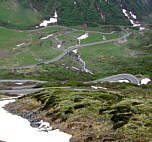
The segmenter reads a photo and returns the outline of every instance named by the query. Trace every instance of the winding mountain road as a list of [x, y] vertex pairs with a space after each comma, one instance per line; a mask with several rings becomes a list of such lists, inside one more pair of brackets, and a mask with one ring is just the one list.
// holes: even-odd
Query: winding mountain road
[[9, 86], [6, 85], [4, 88], [6, 88], [4, 91], [2, 86], [2, 88], [0, 88], [0, 94], [6, 94], [11, 96], [12, 95], [17, 95], [21, 96], [26, 95], [40, 91], [46, 88], [33, 88], [35, 87], [39, 84], [43, 84], [47, 82], [47, 81], [31, 80], [0, 80], [0, 83], [11, 83], [11, 86], [7, 85]]
[[[133, 75], [129, 74], [117, 74], [119, 75], [115, 75], [108, 77], [96, 80], [87, 82], [82, 82], [85, 84], [92, 84], [100, 82], [102, 83], [107, 82], [113, 82], [124, 79], [127, 80], [129, 80], [132, 84], [139, 85], [141, 80], [139, 79]], [[0, 90], [1, 95], [2, 94], [13, 95], [17, 95], [21, 96], [26, 95], [33, 93], [38, 92], [42, 90], [52, 88], [52, 89], [55, 88], [66, 88], [68, 89], [72, 87], [55, 87], [39, 88], [33, 88], [33, 86], [29, 86], [32, 88], [25, 88], [25, 86], [20, 86], [22, 87], [20, 87], [15, 88], [14, 86], [14, 90], [12, 87], [12, 90]], [[26, 83], [24, 82], [29, 83], [29, 82], [36, 83], [46, 83], [46, 81], [38, 81], [30, 80], [32, 81], [28, 80], [0, 80], [1, 83], [9, 82], [16, 83], [14, 82], [22, 83]], [[83, 91], [88, 91], [88, 89], [74, 89], [78, 91], [78, 90]]]
[[11, 68], [7, 67], [0, 67], [1, 71], [3, 69], [7, 70], [22, 69], [27, 69], [37, 67], [39, 65], [43, 64], [47, 64], [55, 62], [61, 59], [62, 58], [71, 51], [75, 49], [77, 49], [81, 47], [91, 46], [103, 44], [105, 43], [118, 42], [124, 39], [125, 39], [130, 36], [131, 33], [128, 33], [123, 36], [119, 38], [115, 39], [107, 40], [98, 42], [83, 44], [71, 46], [65, 50], [64, 51], [63, 53], [53, 59], [52, 59], [48, 61], [43, 62], [39, 64], [35, 64], [27, 66], [21, 67], [9, 67]]
[[43, 84], [47, 82], [48, 81], [44, 81], [32, 80], [0, 80], [0, 83], [36, 83]]
[[17, 95], [22, 96], [30, 94], [41, 91], [42, 90], [47, 89], [45, 88], [38, 88], [34, 89], [28, 89], [14, 90], [0, 90], [1, 95], [2, 94], [13, 95]]
[[20, 32], [33, 32], [44, 29], [51, 27], [57, 27], [70, 30], [80, 32], [84, 32], [93, 33], [91, 32], [95, 33], [106, 34], [112, 34], [116, 32], [116, 31], [109, 32], [109, 33], [97, 31], [91, 30], [82, 30], [74, 28], [64, 26], [56, 25], [49, 25], [51, 26], [44, 27], [40, 27], [36, 29], [37, 28], [30, 30], [23, 30], [12, 28], [8, 28], [4, 26], [0, 26], [1, 28], [5, 28], [13, 30]]
[[140, 79], [139, 79], [133, 75], [129, 74], [120, 74], [116, 75], [108, 77], [101, 79], [96, 80], [87, 82], [84, 82], [84, 84], [89, 84], [101, 82], [103, 83], [106, 82], [110, 82], [117, 81], [122, 79], [126, 79], [130, 81], [132, 83], [138, 85], [140, 84]]

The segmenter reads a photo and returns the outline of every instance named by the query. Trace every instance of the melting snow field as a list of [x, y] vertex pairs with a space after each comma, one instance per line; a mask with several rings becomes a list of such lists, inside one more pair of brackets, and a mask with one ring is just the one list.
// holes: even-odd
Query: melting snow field
[[88, 38], [88, 33], [84, 33], [86, 34], [82, 35], [76, 39], [79, 41], [79, 45], [82, 39], [83, 40], [87, 38]]
[[18, 47], [25, 45], [25, 43], [22, 43], [17, 45], [15, 46]]
[[69, 142], [69, 141], [72, 136], [63, 132], [59, 131], [58, 129], [47, 132], [40, 131], [38, 128], [32, 128], [29, 123], [28, 120], [24, 119], [23, 118], [19, 116], [13, 115], [4, 110], [3, 107], [7, 104], [15, 101], [15, 99], [11, 99], [13, 100], [6, 100], [0, 101], [0, 140], [2, 140], [8, 142]]
[[134, 28], [135, 27], [139, 27], [139, 30], [144, 30], [145, 28], [146, 27], [141, 27], [141, 24], [136, 21], [137, 20], [137, 16], [130, 11], [131, 18], [129, 15], [130, 14], [128, 14], [126, 9], [122, 9], [122, 11], [124, 14], [130, 21]]
[[52, 34], [48, 35], [46, 37], [42, 37], [41, 40], [47, 39], [52, 36], [54, 35]]
[[61, 48], [61, 46], [63, 45], [59, 44], [58, 43], [57, 48]]
[[129, 83], [129, 81], [127, 80], [118, 80], [119, 83]]
[[96, 90], [99, 89], [107, 90], [107, 88], [94, 86], [91, 86], [91, 88]]
[[141, 80], [141, 85], [145, 85], [149, 83], [151, 80], [152, 79], [146, 78], [145, 78]]
[[50, 24], [53, 23], [57, 23], [57, 18], [58, 16], [56, 11], [55, 10], [54, 16], [48, 20], [44, 20], [40, 25], [40, 27], [47, 27], [49, 23]]
[[[122, 10], [124, 14], [130, 21], [134, 28], [135, 27], [141, 26], [141, 24], [137, 23], [133, 20], [132, 20], [130, 16], [128, 15], [127, 10], [123, 9]], [[134, 14], [131, 12], [130, 13], [133, 19], [136, 19], [136, 15], [132, 15]]]

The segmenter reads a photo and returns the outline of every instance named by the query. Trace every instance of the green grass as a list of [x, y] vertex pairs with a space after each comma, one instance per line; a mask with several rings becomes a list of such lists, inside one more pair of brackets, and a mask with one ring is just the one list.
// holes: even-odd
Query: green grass
[[[26, 65], [24, 66], [34, 64], [38, 63], [38, 61], [36, 61], [32, 55], [31, 55], [29, 51], [26, 51], [22, 54], [18, 54], [20, 55], [16, 56], [16, 61], [15, 62], [18, 63], [18, 66], [22, 65]], [[14, 64], [15, 64], [16, 63], [14, 63]]]
[[[0, 47], [1, 54], [0, 58], [0, 62], [1, 66], [10, 66], [8, 67], [17, 66], [21, 66], [34, 64], [45, 61], [49, 60], [57, 56], [63, 52], [63, 49], [56, 48], [58, 42], [52, 37], [45, 40], [40, 40], [40, 38], [46, 36], [50, 34], [59, 35], [59, 39], [63, 41], [63, 47], [66, 48], [73, 45], [77, 44], [77, 40], [76, 38], [85, 33], [82, 32], [77, 32], [58, 27], [49, 27], [45, 29], [40, 29], [36, 31], [31, 31], [22, 32], [1, 28], [0, 37], [1, 44]], [[95, 73], [93, 77], [97, 79], [103, 77], [121, 73], [131, 73], [135, 75], [138, 74], [145, 74], [150, 76], [152, 75], [151, 68], [152, 64], [151, 60], [152, 56], [147, 52], [151, 51], [146, 47], [146, 51], [143, 47], [150, 45], [149, 38], [144, 40], [145, 42], [141, 42], [141, 35], [134, 31], [134, 36], [130, 37], [126, 43], [119, 44], [121, 43], [107, 43], [95, 46], [89, 46], [84, 48], [80, 48], [79, 52], [82, 56], [82, 59], [86, 62], [87, 68]], [[102, 40], [102, 35], [95, 33], [89, 33], [89, 37], [81, 42], [84, 43], [95, 42]], [[71, 57], [66, 56], [61, 60], [59, 61], [60, 63], [70, 67], [74, 66], [75, 67], [79, 67], [78, 61], [72, 61]], [[123, 33], [117, 32], [109, 35], [105, 35], [107, 39], [117, 38]], [[28, 43], [26, 45], [18, 48], [16, 48], [17, 44], [23, 43], [24, 42]], [[138, 55], [137, 52], [147, 53]], [[146, 35], [148, 33], [143, 33]], [[15, 48], [17, 49], [13, 50]]]
[[[152, 59], [151, 50], [147, 51], [147, 47], [143, 48], [145, 46], [150, 45], [149, 39], [144, 42], [140, 42], [141, 39], [140, 34], [138, 38], [130, 37], [126, 43], [107, 43], [99, 45], [80, 48], [79, 51], [83, 60], [85, 61], [88, 68], [96, 74], [93, 75], [71, 69], [72, 66], [78, 67], [78, 63], [72, 60], [70, 56], [66, 56], [58, 62], [46, 65], [39, 66], [33, 69], [17, 70], [0, 70], [0, 75], [1, 79], [25, 79], [46, 80], [48, 83], [38, 87], [63, 86], [70, 86], [73, 88], [84, 88], [89, 90], [87, 91], [76, 91], [72, 89], [47, 89], [20, 99], [16, 102], [16, 105], [21, 104], [21, 109], [23, 110], [32, 111], [32, 108], [41, 109], [42, 116], [39, 116], [49, 121], [52, 125], [63, 126], [68, 133], [73, 132], [73, 137], [80, 138], [79, 141], [83, 139], [88, 142], [88, 140], [98, 142], [108, 136], [115, 141], [150, 141], [152, 136], [151, 129], [152, 131], [152, 85], [146, 85], [138, 86], [130, 84], [120, 83], [109, 83], [95, 84], [95, 85], [107, 88], [107, 90], [91, 90], [89, 85], [85, 85], [81, 82], [93, 80], [112, 75], [122, 73], [131, 73], [135, 75], [140, 74], [146, 75], [151, 78], [152, 74]], [[54, 27], [49, 27], [49, 28], [36, 31], [37, 32], [18, 32], [1, 28], [2, 34], [0, 31], [1, 50], [9, 51], [6, 56], [2, 55], [0, 57], [2, 60], [0, 62], [1, 65], [26, 65], [38, 63], [33, 56], [38, 56], [43, 60], [47, 60], [55, 57], [63, 51], [56, 48], [56, 43], [52, 37], [41, 41], [40, 38], [52, 33], [54, 34], [67, 33], [59, 38], [64, 41], [65, 48], [76, 43], [76, 38], [84, 33], [80, 32], [75, 32], [65, 33], [68, 31]], [[89, 38], [82, 42], [91, 42], [98, 41], [101, 35], [99, 34], [91, 33]], [[24, 42], [26, 40], [30, 42], [30, 43], [22, 47], [17, 49], [11, 53], [11, 49], [15, 47], [20, 41]], [[116, 38], [119, 34], [106, 35], [108, 39]], [[147, 54], [138, 55], [137, 52], [142, 51], [146, 48], [143, 52]], [[88, 134], [84, 137], [80, 136], [80, 134]], [[16, 53], [20, 53], [13, 58], [9, 57], [13, 57]], [[143, 37], [147, 40], [145, 32]], [[135, 42], [137, 44], [131, 44]], [[1, 94], [0, 97], [4, 97]]]
[[[49, 60], [57, 56], [63, 52], [62, 50], [57, 48], [57, 44], [56, 40], [52, 37], [49, 38], [45, 40], [40, 40], [41, 37], [44, 37], [50, 34], [58, 34], [64, 32], [65, 32], [63, 28], [55, 27], [48, 27], [48, 28], [35, 31], [29, 31], [21, 32], [14, 30], [4, 28], [0, 28], [0, 43], [1, 41], [0, 50], [0, 59], [1, 66], [22, 66], [40, 62], [40, 61], [36, 59], [41, 59], [41, 61], [44, 61]], [[19, 47], [15, 46], [22, 43], [26, 43], [26, 45]]]
[[119, 38], [120, 36], [120, 32], [115, 32], [111, 34], [105, 34], [105, 36], [107, 40]]
[[77, 38], [83, 34], [83, 32], [69, 32], [71, 33], [67, 33], [64, 35], [59, 36], [59, 39], [63, 41], [63, 44], [65, 47], [66, 48], [70, 46], [78, 44], [78, 42]]
[[[83, 92], [79, 91], [75, 91], [72, 89], [47, 89], [31, 95], [20, 99], [15, 102], [15, 106], [16, 105], [22, 104], [18, 111], [22, 112], [23, 109], [25, 111], [37, 110], [41, 108], [42, 112], [39, 116], [48, 121], [53, 125], [57, 126], [62, 129], [62, 125], [66, 126], [66, 132], [73, 134], [73, 138], [77, 137], [80, 140], [91, 138], [91, 140], [97, 142], [104, 138], [108, 136], [115, 141], [150, 141], [152, 136], [151, 132], [152, 124], [151, 120], [152, 112], [151, 106], [152, 100], [151, 92], [152, 94], [152, 86], [137, 86], [129, 84], [111, 83], [113, 84], [107, 83], [105, 84], [100, 84], [100, 86], [104, 86], [108, 88], [107, 91], [94, 91], [90, 90]], [[121, 93], [111, 93], [108, 90], [119, 91]], [[89, 135], [83, 137], [78, 134], [88, 133]], [[14, 104], [9, 104], [10, 109]]]
[[[57, 41], [52, 37], [49, 38], [44, 40], [40, 40], [41, 37], [44, 37], [50, 34], [58, 35], [59, 33], [59, 41], [60, 39], [63, 43], [63, 47], [65, 48], [69, 48], [67, 47], [78, 44], [77, 38], [83, 34], [83, 32], [77, 32], [62, 28], [63, 27], [59, 27], [53, 26], [55, 27], [50, 27], [42, 29], [39, 29], [35, 31], [22, 31], [13, 30], [5, 28], [0, 28], [0, 43], [1, 41], [0, 49], [1, 53], [0, 60], [1, 66], [12, 66], [10, 67], [17, 66], [21, 66], [34, 64], [40, 62], [46, 61], [52, 59], [57, 56], [63, 52], [63, 50], [57, 48]], [[100, 41], [100, 38], [101, 34], [91, 33], [89, 33], [89, 38], [83, 41], [84, 43]], [[26, 45], [19, 47], [15, 46], [22, 43], [26, 43]], [[116, 37], [115, 36], [115, 34], [112, 34], [110, 38]]]
[[[83, 48], [82, 48], [78, 51], [81, 53], [82, 57], [82, 58], [86, 63], [87, 67], [91, 70], [96, 73], [100, 73], [104, 74], [106, 72], [113, 72], [112, 68], [116, 68], [116, 65], [111, 63], [115, 58], [119, 59], [123, 58], [123, 56], [127, 57], [128, 56], [124, 48], [120, 47], [118, 47], [113, 43], [108, 43], [104, 44], [95, 46], [90, 46]], [[109, 66], [109, 70], [108, 68]]]
[[0, 23], [7, 26], [7, 25], [9, 26], [13, 26], [25, 28], [29, 26], [33, 26], [41, 22], [40, 21], [40, 20], [42, 17], [40, 13], [33, 12], [35, 11], [29, 8], [23, 8], [19, 2], [15, 0], [8, 0], [6, 1], [1, 1], [0, 8], [0, 21], [1, 21]]
[[61, 27], [57, 27], [53, 26], [51, 27], [47, 27], [42, 29], [38, 29], [37, 32], [40, 32], [47, 35], [53, 33], [65, 31], [65, 29]]
[[13, 30], [12, 30], [5, 28], [0, 28], [0, 44], [1, 42], [0, 47], [2, 49], [9, 49], [14, 47], [18, 44], [22, 43], [27, 40], [29, 40], [29, 33], [25, 32], [20, 32]]
[[103, 41], [103, 36], [104, 36], [106, 40], [115, 39], [119, 37], [120, 37], [120, 32], [116, 32], [111, 34], [106, 34], [94, 33], [92, 32], [88, 34], [88, 38], [85, 39], [81, 41], [81, 44], [91, 43], [96, 42]]
[[97, 75], [97, 78], [104, 77], [121, 73], [130, 73], [135, 75], [138, 74], [145, 74], [151, 76], [152, 76], [152, 74], [151, 70], [152, 64], [151, 60], [152, 58], [151, 54], [143, 55], [134, 55], [134, 50], [128, 50], [129, 46], [129, 42], [122, 44], [107, 43], [105, 44], [94, 46], [93, 46], [82, 48], [79, 50], [82, 56], [82, 59], [86, 62], [86, 66]]
[[[61, 62], [56, 62], [58, 63], [54, 63], [46, 65], [37, 66], [36, 68], [20, 70], [0, 70], [0, 73], [1, 79], [32, 79], [39, 80], [50, 81], [52, 83], [54, 82], [55, 84], [52, 85], [56, 85], [55, 86], [60, 84], [61, 86], [65, 84], [67, 82], [65, 81], [70, 81], [70, 80], [75, 82], [83, 81], [87, 81], [95, 79], [92, 75], [79, 71], [77, 71], [73, 69], [69, 68], [70, 69], [66, 69], [66, 65], [61, 65]], [[56, 83], [57, 81], [58, 83], [57, 85]]]
[[81, 55], [88, 56], [89, 59], [91, 56], [99, 56], [97, 55], [101, 56], [105, 56], [103, 55], [108, 56], [124, 56], [124, 55], [128, 56], [126, 53], [125, 48], [120, 47], [122, 46], [118, 47], [115, 43], [105, 43], [103, 44], [94, 46], [90, 46], [86, 47], [80, 49], [80, 52], [83, 54]]
[[99, 33], [89, 33], [88, 36], [89, 37], [81, 41], [81, 44], [83, 44], [95, 42], [103, 41], [103, 35]]

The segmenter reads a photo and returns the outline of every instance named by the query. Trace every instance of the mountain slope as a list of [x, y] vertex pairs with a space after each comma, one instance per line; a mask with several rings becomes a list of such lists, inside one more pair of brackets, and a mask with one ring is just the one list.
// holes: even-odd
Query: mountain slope
[[[80, 25], [84, 24], [90, 26], [96, 26], [100, 24], [121, 25], [131, 25], [130, 21], [128, 19], [124, 14], [122, 10], [122, 9], [126, 9], [129, 16], [131, 17], [130, 12], [137, 16], [137, 20], [140, 21], [152, 22], [150, 19], [152, 12], [152, 1], [150, 0], [95, 0], [49, 0], [51, 1], [45, 0], [11, 0], [13, 1], [8, 0], [4, 1], [5, 0], [1, 0], [0, 7], [1, 8], [0, 13], [0, 19], [1, 23], [3, 23], [15, 25], [20, 25], [24, 22], [28, 25], [38, 24], [39, 19], [48, 18], [53, 15], [55, 10], [57, 10], [58, 16], [58, 24], [67, 25]], [[14, 16], [11, 20], [10, 16], [14, 14], [16, 17]], [[14, 4], [17, 7], [13, 7]]]
[[41, 17], [40, 13], [35, 11], [31, 8], [27, 8], [22, 5], [19, 1], [15, 0], [9, 0], [3, 1], [5, 0], [0, 0], [0, 24], [2, 25], [6, 25], [4, 26], [8, 25], [12, 27], [15, 26], [21, 26], [19, 27], [25, 26], [23, 27], [28, 26], [33, 26], [39, 22], [41, 18], [39, 17]]

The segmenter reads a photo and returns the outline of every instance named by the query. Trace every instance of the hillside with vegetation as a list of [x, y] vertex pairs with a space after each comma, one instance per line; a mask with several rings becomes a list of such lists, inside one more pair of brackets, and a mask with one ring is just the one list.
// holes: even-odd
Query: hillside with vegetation
[[[58, 129], [72, 135], [70, 142], [109, 142], [113, 141], [124, 142], [136, 141], [143, 142], [152, 141], [152, 135], [151, 133], [152, 127], [152, 44], [151, 9], [152, 4], [151, 0], [54, 0], [0, 0], [0, 111], [2, 111], [1, 104], [6, 101], [11, 100], [15, 98], [14, 102], [6, 105], [5, 109], [12, 114], [20, 116], [28, 120], [29, 125], [40, 131], [39, 124], [42, 120], [49, 123], [53, 129]], [[47, 20], [54, 15], [55, 11], [57, 14], [57, 22], [43, 27], [39, 26], [43, 20]], [[49, 130], [44, 129], [43, 132], [49, 134]], [[135, 20], [135, 25], [131, 24], [131, 20]], [[0, 141], [7, 141], [1, 138], [0, 133]], [[7, 119], [3, 119], [5, 120], [7, 125]]]
[[41, 20], [51, 18], [49, 17], [53, 16], [55, 10], [57, 11], [58, 15], [58, 24], [67, 25], [67, 26], [84, 25], [90, 26], [107, 25], [130, 25], [130, 24], [129, 20], [125, 17], [121, 9], [125, 9], [129, 12], [127, 13], [130, 14], [130, 10], [134, 15], [136, 15], [138, 20], [144, 22], [152, 22], [151, 17], [151, 12], [152, 2], [149, 0], [137, 0], [139, 1], [133, 0], [128, 0], [130, 1], [124, 0], [111, 0], [106, 1], [104, 0], [60, 0], [62, 1], [54, 0], [49, 0], [51, 1], [43, 0], [38, 0], [40, 1], [34, 0], [1, 0], [0, 3], [0, 23], [1, 25], [5, 25], [25, 28], [35, 26], [33, 25], [39, 24]]

